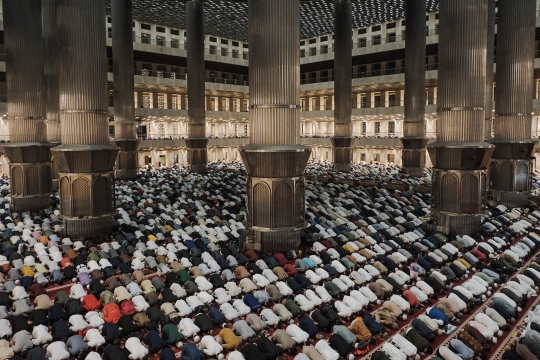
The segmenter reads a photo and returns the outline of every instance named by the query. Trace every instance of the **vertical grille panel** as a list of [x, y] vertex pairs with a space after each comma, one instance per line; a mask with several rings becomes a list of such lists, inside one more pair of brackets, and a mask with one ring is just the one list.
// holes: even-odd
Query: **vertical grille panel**
[[474, 175], [467, 174], [462, 178], [461, 183], [461, 213], [476, 213], [480, 211], [479, 206], [479, 199], [480, 201], [478, 180]]
[[458, 200], [459, 198], [458, 193], [459, 189], [457, 176], [451, 174], [447, 174], [442, 177], [441, 184], [442, 188], [441, 195], [441, 203], [440, 207], [442, 211], [452, 212], [457, 213], [459, 212], [459, 204]]
[[94, 183], [93, 197], [94, 207], [94, 215], [97, 216], [109, 213], [111, 212], [112, 197], [111, 196], [111, 187], [107, 178], [105, 177], [98, 177]]
[[60, 181], [60, 186], [59, 184], [60, 192], [60, 197], [62, 214], [64, 214], [71, 215], [72, 213], [71, 201], [70, 190], [70, 181], [68, 177], [63, 177]]
[[254, 186], [253, 192], [253, 226], [271, 228], [270, 215], [270, 190], [269, 186], [265, 183], [259, 183]]
[[17, 167], [13, 167], [11, 170], [11, 190], [12, 194], [23, 194], [23, 173], [21, 168]]
[[521, 162], [516, 165], [515, 174], [515, 191], [527, 191], [529, 188], [529, 166], [525, 163]]
[[46, 165], [43, 165], [41, 169], [41, 179], [42, 193], [46, 194], [52, 192], [52, 174], [50, 166]]
[[274, 221], [274, 228], [289, 227], [293, 227], [293, 207], [291, 201], [293, 197], [293, 191], [292, 187], [288, 184], [284, 183], [279, 183], [274, 189], [273, 197]]
[[74, 180], [72, 186], [73, 210], [73, 215], [77, 217], [82, 216], [91, 216], [92, 212], [91, 185], [89, 180], [85, 178], [79, 178]]
[[26, 194], [29, 195], [36, 195], [40, 193], [39, 188], [39, 173], [37, 167], [32, 166], [26, 169]]
[[498, 186], [499, 185], [498, 189], [502, 191], [511, 191], [513, 190], [512, 182], [513, 184], [514, 171], [512, 163], [508, 162], [505, 162], [500, 165], [499, 178], [498, 176], [499, 182]]

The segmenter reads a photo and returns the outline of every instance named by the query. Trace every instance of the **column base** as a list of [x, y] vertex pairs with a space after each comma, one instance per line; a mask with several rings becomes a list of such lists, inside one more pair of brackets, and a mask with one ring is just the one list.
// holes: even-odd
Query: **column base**
[[192, 139], [185, 139], [186, 143], [188, 155], [188, 165], [191, 172], [201, 174], [206, 173], [207, 155], [207, 148], [208, 138], [194, 138]]
[[333, 165], [334, 171], [345, 172], [351, 172], [351, 149], [354, 139], [347, 137], [334, 137], [331, 139], [333, 147], [333, 157], [334, 163]]
[[529, 204], [529, 192], [516, 192], [502, 191], [493, 189], [491, 192], [493, 196], [493, 200], [488, 200], [488, 203], [492, 206], [496, 206], [500, 204], [510, 208], [517, 207], [521, 207], [525, 206]]
[[92, 217], [76, 218], [64, 217], [64, 234], [74, 240], [82, 239], [91, 236], [107, 236], [111, 234], [113, 229], [113, 219], [111, 214], [107, 214], [102, 216]]
[[441, 231], [448, 234], [453, 233], [460, 235], [470, 235], [480, 233], [482, 230], [482, 214], [459, 214], [443, 212], [433, 211], [431, 221], [425, 224], [425, 227], [430, 230], [437, 231]]
[[50, 193], [46, 194], [31, 196], [12, 196], [11, 201], [11, 210], [14, 212], [20, 212], [36, 210], [42, 210], [50, 207], [51, 204]]
[[424, 173], [425, 167], [412, 168], [408, 167], [404, 167], [403, 170], [404, 172], [412, 177], [420, 177], [424, 176]]
[[138, 166], [137, 159], [137, 152], [140, 141], [137, 139], [115, 139], [112, 143], [120, 148], [116, 161], [115, 166], [115, 177], [122, 180], [132, 180], [136, 179], [137, 175]]
[[300, 235], [300, 230], [295, 230], [291, 231], [286, 231], [266, 232], [254, 231], [253, 243], [246, 243], [246, 247], [260, 247], [260, 251], [267, 253], [273, 252], [295, 250], [299, 247], [301, 242]]
[[121, 180], [133, 180], [137, 178], [137, 170], [135, 169], [129, 169], [131, 170], [125, 169], [116, 169], [115, 174], [115, 178]]

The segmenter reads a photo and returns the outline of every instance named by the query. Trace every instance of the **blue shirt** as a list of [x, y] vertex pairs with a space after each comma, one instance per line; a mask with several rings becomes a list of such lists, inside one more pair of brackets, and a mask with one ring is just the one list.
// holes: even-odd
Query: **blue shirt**
[[474, 355], [474, 351], [464, 344], [461, 340], [457, 339], [454, 339], [450, 341], [450, 345], [456, 354], [457, 355], [464, 360], [466, 360], [471, 359]]

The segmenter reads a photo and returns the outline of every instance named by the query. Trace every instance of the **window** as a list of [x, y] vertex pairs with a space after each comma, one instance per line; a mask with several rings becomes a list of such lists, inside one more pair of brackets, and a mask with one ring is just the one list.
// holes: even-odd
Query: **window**
[[[361, 96], [361, 100], [360, 102], [361, 108], [367, 108], [368, 106], [367, 102], [367, 98], [366, 94], [362, 94]], [[365, 124], [364, 122], [363, 124]]]
[[380, 31], [381, 30], [381, 26], [379, 25], [375, 26], [372, 26], [372, 32]]
[[212, 42], [217, 42], [217, 38], [215, 37], [209, 37], [209, 41]]
[[435, 20], [439, 20], [439, 13], [436, 13], [435, 16]]
[[109, 137], [114, 138], [115, 134], [115, 126], [113, 125], [109, 125]]
[[163, 137], [165, 134], [165, 129], [164, 124], [165, 123], [161, 122], [159, 123], [158, 124], [158, 131], [159, 137]]
[[328, 36], [323, 36], [320, 38], [320, 42], [324, 42], [328, 41]]
[[387, 162], [389, 162], [393, 163], [394, 161], [394, 154], [387, 154]]
[[107, 23], [111, 23], [112, 22], [111, 17], [107, 17]]
[[378, 162], [380, 161], [380, 154], [378, 153], [374, 153], [373, 156], [373, 161]]
[[247, 49], [248, 48], [248, 44], [247, 43], [243, 43], [243, 48]]
[[366, 122], [362, 122], [361, 127], [361, 131], [362, 135], [366, 135], [367, 131], [367, 124]]
[[221, 44], [228, 45], [228, 40], [226, 39], [221, 39]]
[[313, 48], [309, 48], [309, 52], [310, 56], [315, 56], [316, 54], [316, 49], [314, 46]]
[[210, 45], [209, 48], [209, 52], [210, 54], [214, 54], [214, 56], [217, 52], [217, 49], [215, 45]]
[[300, 57], [302, 58], [306, 56], [306, 54], [305, 49], [301, 49], [300, 53]]
[[386, 26], [387, 29], [392, 29], [396, 27], [396, 23], [394, 22], [390, 23], [389, 22]]
[[175, 35], [179, 36], [179, 30], [175, 29], [170, 29], [170, 31], [171, 35]]
[[361, 161], [364, 161], [365, 163], [366, 159], [366, 153], [361, 153]]
[[146, 30], [151, 30], [151, 26], [152, 25], [148, 24], [141, 23], [141, 29]]
[[380, 122], [375, 122], [374, 127], [374, 131], [375, 135], [379, 135], [380, 133]]
[[305, 45], [305, 41], [303, 40], [301, 41], [300, 42], [300, 46], [304, 46]]
[[151, 39], [150, 34], [142, 33], [141, 34], [141, 42], [145, 44], [149, 44], [151, 43]]
[[322, 53], [320, 54], [327, 54], [328, 52], [328, 45], [322, 45], [321, 48], [320, 52]]
[[372, 64], [372, 70], [373, 76], [379, 76], [381, 73], [381, 64], [379, 63], [375, 64]]
[[309, 44], [315, 44], [316, 43], [316, 39], [309, 39]]
[[363, 38], [359, 38], [359, 47], [362, 48], [366, 47], [367, 45], [367, 40], [364, 36]]
[[143, 96], [143, 107], [146, 108], [151, 108], [150, 94], [146, 93], [144, 93]]
[[221, 47], [221, 56], [227, 56], [228, 54], [228, 49], [223, 47], [222, 49]]
[[171, 98], [171, 109], [178, 109], [177, 100], [177, 96], [175, 95], [174, 94]]
[[388, 124], [388, 134], [391, 135], [395, 135], [395, 121], [389, 121]]
[[232, 46], [239, 47], [239, 42], [235, 41], [232, 41]]
[[170, 45], [171, 43], [171, 48], [179, 48], [179, 41], [176, 39], [171, 39]]
[[366, 28], [360, 28], [359, 30], [358, 28], [358, 33], [359, 35], [364, 34], [366, 34], [367, 30]]
[[381, 44], [381, 35], [376, 35], [372, 36], [372, 45], [377, 45]]
[[165, 107], [165, 97], [162, 93], [161, 95], [158, 95], [158, 101], [157, 108], [160, 109], [164, 109]]
[[156, 26], [156, 32], [163, 33], [165, 33], [166, 32], [164, 27]]
[[393, 94], [389, 94], [388, 99], [388, 105], [389, 107], [398, 106], [396, 103], [396, 97], [395, 93]]
[[107, 34], [108, 38], [112, 38], [112, 29], [110, 28], [107, 29]]
[[387, 42], [390, 43], [396, 42], [396, 33], [391, 33], [387, 34]]
[[164, 46], [165, 44], [165, 38], [161, 36], [157, 36], [156, 39], [156, 44], [159, 46]]

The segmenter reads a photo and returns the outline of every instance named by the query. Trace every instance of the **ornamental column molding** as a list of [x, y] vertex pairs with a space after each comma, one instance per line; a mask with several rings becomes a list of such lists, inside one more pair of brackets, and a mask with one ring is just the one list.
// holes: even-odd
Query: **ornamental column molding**
[[52, 169], [50, 148], [54, 145], [47, 142], [46, 103], [46, 86], [44, 70], [45, 60], [43, 42], [41, 4], [40, 0], [19, 1], [15, 0], [4, 0], [3, 4], [7, 86], [10, 143], [3, 145], [10, 162], [12, 210], [18, 212], [43, 209], [50, 206], [50, 196], [52, 192]]
[[485, 139], [491, 138], [493, 115], [493, 87], [494, 67], [495, 45], [495, 32], [496, 4], [496, 0], [488, 0], [488, 19], [486, 65], [486, 82], [485, 105]]
[[188, 154], [188, 164], [192, 172], [199, 173], [205, 173], [207, 161], [207, 140], [205, 130], [205, 73], [204, 50], [204, 11], [203, 2], [199, 0], [186, 1], [187, 55], [187, 91], [189, 105], [188, 108], [188, 138], [185, 140]]
[[484, 142], [486, 67], [488, 0], [449, 0], [440, 2], [439, 51], [439, 94], [438, 99], [437, 142], [428, 145], [428, 151], [433, 163], [432, 192], [432, 223], [441, 227], [440, 230], [462, 234], [473, 234], [481, 230], [481, 214], [484, 210], [486, 198], [487, 165], [494, 149], [493, 145]]
[[105, 10], [104, 2], [92, 0], [56, 0], [56, 7], [59, 79], [61, 138], [62, 145], [52, 149], [53, 155], [59, 166], [61, 214], [64, 220], [66, 235], [76, 239], [91, 236], [107, 235], [111, 233], [114, 190], [113, 166], [119, 149], [110, 144], [108, 133], [108, 103]]
[[249, 0], [249, 28], [250, 60], [249, 64], [250, 88], [250, 145], [241, 148], [240, 153], [247, 170], [247, 201], [250, 235], [247, 247], [259, 248], [266, 252], [294, 249], [300, 244], [300, 230], [305, 227], [305, 195], [304, 172], [310, 153], [310, 149], [300, 145], [300, 4], [299, 0]]
[[351, 148], [353, 143], [351, 117], [352, 110], [351, 105], [352, 81], [352, 7], [351, 0], [334, 0], [334, 7], [334, 88], [335, 104], [334, 117], [334, 135], [332, 139], [334, 157], [334, 170], [339, 171], [351, 171]]
[[111, 4], [112, 26], [113, 75], [114, 83], [114, 104], [115, 138], [113, 143], [120, 148], [116, 163], [116, 169], [115, 174], [116, 178], [134, 180], [137, 176], [137, 153], [139, 142], [137, 138], [136, 129], [134, 95], [134, 60], [133, 49], [132, 0], [112, 0]]
[[496, 146], [490, 166], [490, 188], [495, 203], [513, 207], [519, 207], [528, 204], [528, 196], [531, 185], [530, 174], [534, 166], [533, 157], [536, 150], [537, 140], [531, 139], [533, 93], [534, 89], [534, 65], [536, 9], [536, 0], [500, 0], [498, 4], [497, 59], [495, 100], [495, 126], [494, 139], [489, 142]]
[[406, 0], [405, 15], [406, 26], [405, 37], [406, 44], [405, 49], [405, 84], [404, 107], [404, 136], [401, 140], [403, 146], [402, 155], [402, 162], [405, 172], [412, 176], [422, 176], [424, 171], [426, 158], [426, 146], [429, 139], [424, 135], [425, 123], [425, 74], [426, 40], [425, 32], [426, 0]]

